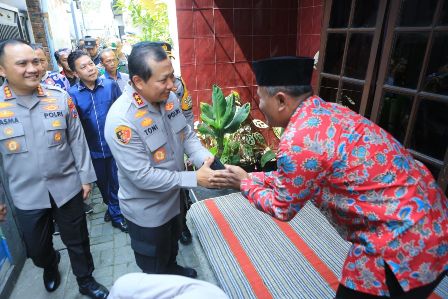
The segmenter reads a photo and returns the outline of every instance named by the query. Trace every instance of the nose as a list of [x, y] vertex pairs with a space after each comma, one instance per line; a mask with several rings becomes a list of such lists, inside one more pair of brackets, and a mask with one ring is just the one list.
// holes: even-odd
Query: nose
[[172, 90], [173, 90], [174, 86], [174, 78], [168, 78], [167, 85], [167, 89]]

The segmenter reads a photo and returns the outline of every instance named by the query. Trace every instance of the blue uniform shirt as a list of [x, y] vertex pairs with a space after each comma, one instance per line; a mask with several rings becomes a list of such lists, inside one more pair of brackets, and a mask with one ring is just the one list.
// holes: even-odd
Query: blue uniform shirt
[[106, 117], [110, 107], [121, 94], [118, 84], [112, 80], [98, 78], [96, 81], [93, 91], [87, 88], [82, 81], [79, 82], [70, 88], [69, 92], [77, 109], [85, 134], [89, 146], [92, 159], [107, 158], [112, 156], [111, 152], [104, 138], [104, 128]]

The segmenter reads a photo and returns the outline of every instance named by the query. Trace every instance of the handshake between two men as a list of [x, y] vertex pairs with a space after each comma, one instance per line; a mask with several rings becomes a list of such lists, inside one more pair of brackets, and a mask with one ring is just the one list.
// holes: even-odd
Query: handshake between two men
[[248, 173], [240, 167], [232, 165], [222, 165], [220, 161], [216, 158], [208, 157], [200, 169], [196, 173], [198, 185], [208, 188], [220, 188], [218, 189], [230, 188], [240, 190], [241, 181], [245, 179], [249, 178]]

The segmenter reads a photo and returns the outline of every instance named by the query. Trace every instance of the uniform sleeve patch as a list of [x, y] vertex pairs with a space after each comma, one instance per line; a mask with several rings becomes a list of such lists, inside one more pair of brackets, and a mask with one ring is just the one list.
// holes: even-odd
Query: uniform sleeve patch
[[132, 136], [132, 132], [130, 128], [127, 126], [121, 125], [115, 128], [115, 135], [118, 141], [123, 144], [128, 144], [130, 141]]
[[172, 102], [168, 102], [167, 104], [166, 102], [165, 109], [167, 111], [171, 111], [174, 107], [174, 103]]
[[163, 147], [159, 149], [153, 154], [154, 161], [158, 163], [159, 163], [165, 160], [166, 158], [166, 152], [165, 147]]

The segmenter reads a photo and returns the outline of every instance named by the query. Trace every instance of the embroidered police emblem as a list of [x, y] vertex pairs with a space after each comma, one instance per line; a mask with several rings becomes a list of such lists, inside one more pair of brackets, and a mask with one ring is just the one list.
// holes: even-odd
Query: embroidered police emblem
[[132, 136], [132, 132], [130, 128], [126, 126], [122, 125], [115, 128], [115, 133], [117, 140], [123, 144], [128, 144], [130, 141]]
[[14, 140], [10, 140], [12, 141], [7, 142], [7, 147], [9, 151], [14, 152], [19, 150], [20, 146], [18, 142]]
[[14, 106], [12, 103], [6, 102], [0, 102], [0, 109], [6, 108]]
[[54, 120], [52, 123], [52, 127], [56, 128], [61, 126], [61, 122], [58, 120]]
[[134, 92], [133, 95], [133, 97], [137, 105], [140, 107], [144, 105], [144, 102], [140, 95], [138, 93]]
[[56, 132], [54, 135], [54, 140], [58, 142], [61, 141], [62, 137], [62, 136], [61, 132]]
[[59, 106], [55, 104], [49, 104], [51, 105], [44, 106], [43, 109], [49, 111], [54, 111], [59, 109]]
[[12, 98], [12, 93], [9, 87], [10, 86], [5, 86], [4, 89], [4, 93], [5, 99], [8, 99]]
[[134, 117], [135, 115], [135, 118], [140, 118], [147, 114], [148, 111], [146, 110], [139, 110], [135, 113]]
[[166, 159], [166, 152], [165, 147], [162, 147], [153, 154], [153, 159], [154, 157], [155, 162], [158, 162], [157, 163], [162, 161]]
[[15, 115], [15, 113], [9, 110], [4, 110], [0, 111], [0, 118], [6, 118], [11, 117]]
[[185, 98], [185, 95], [182, 99], [182, 110], [187, 111], [191, 109], [192, 109], [192, 100], [190, 96], [189, 95], [187, 96]]
[[147, 127], [151, 125], [153, 122], [154, 121], [150, 118], [144, 118], [141, 122], [141, 126], [143, 127]]
[[4, 131], [5, 135], [10, 136], [14, 133], [14, 132], [13, 128], [9, 127], [5, 128]]
[[165, 109], [167, 111], [171, 111], [174, 107], [174, 103], [172, 102], [168, 102], [167, 104], [166, 102]]

